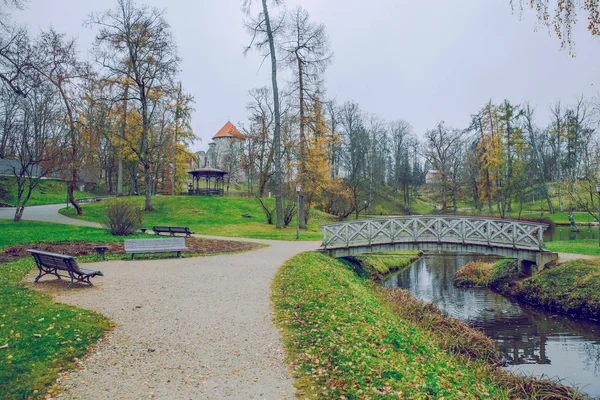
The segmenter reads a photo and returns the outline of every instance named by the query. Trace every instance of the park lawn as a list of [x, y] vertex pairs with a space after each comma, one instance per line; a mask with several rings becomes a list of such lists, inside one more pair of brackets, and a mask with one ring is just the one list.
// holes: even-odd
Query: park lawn
[[[155, 225], [187, 226], [197, 234], [222, 236], [282, 240], [294, 240], [296, 232], [295, 227], [295, 218], [287, 228], [279, 230], [275, 226], [266, 223], [266, 218], [260, 206], [254, 198], [211, 197], [197, 196], [155, 196], [153, 200], [154, 211], [143, 213], [143, 226], [150, 228]], [[300, 231], [300, 240], [322, 240], [322, 234], [317, 225], [334, 221], [332, 217], [311, 208], [308, 229]], [[78, 218], [91, 221], [101, 222], [105, 212], [107, 201], [83, 205], [84, 215]], [[142, 207], [144, 203], [144, 197], [132, 197], [128, 199]], [[75, 218], [75, 211], [63, 209], [61, 213]], [[274, 206], [275, 199], [264, 199], [265, 203]], [[249, 214], [251, 218], [245, 218], [243, 214]]]
[[112, 324], [108, 319], [97, 313], [62, 304], [55, 303], [49, 295], [27, 289], [21, 282], [24, 276], [34, 268], [33, 258], [28, 257], [6, 264], [0, 265], [0, 399], [44, 398], [47, 393], [52, 394], [57, 390], [53, 385], [61, 370], [74, 367], [76, 358], [82, 357], [90, 346], [103, 336], [106, 331], [112, 328]]
[[507, 390], [495, 382], [489, 369], [480, 361], [465, 361], [443, 350], [425, 330], [406, 321], [377, 297], [375, 290], [340, 262], [317, 253], [302, 253], [287, 261], [277, 274], [272, 287], [272, 299], [276, 312], [276, 321], [282, 331], [296, 380], [296, 386], [303, 398], [371, 398], [375, 399], [394, 398], [508, 398]]
[[[66, 203], [66, 183], [61, 181], [48, 179], [43, 179], [34, 190], [27, 204], [29, 206]], [[14, 177], [0, 176], [0, 201], [15, 206], [17, 201], [16, 193], [17, 191]], [[89, 192], [81, 192], [76, 190], [74, 193], [75, 198], [95, 197], [99, 195]]]
[[600, 256], [600, 249], [599, 244], [597, 239], [577, 239], [579, 240], [567, 241], [554, 241], [546, 242], [545, 245], [547, 249], [554, 252], [558, 252], [580, 254], [591, 255], [596, 256]]
[[380, 281], [390, 274], [408, 266], [418, 259], [422, 252], [418, 251], [392, 251], [388, 252], [358, 255], [346, 258], [350, 263], [355, 273], [362, 277], [365, 277], [376, 281]]
[[0, 250], [10, 245], [46, 242], [67, 242], [71, 241], [84, 242], [110, 242], [123, 241], [125, 237], [114, 236], [105, 230], [100, 228], [85, 227], [51, 223], [32, 221], [21, 221], [16, 223], [11, 220], [0, 220]]

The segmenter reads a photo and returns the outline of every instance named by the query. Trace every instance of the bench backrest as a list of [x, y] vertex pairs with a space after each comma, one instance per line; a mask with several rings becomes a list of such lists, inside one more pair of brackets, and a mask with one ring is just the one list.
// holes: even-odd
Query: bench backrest
[[128, 239], [124, 241], [125, 252], [137, 251], [152, 250], [156, 251], [161, 250], [186, 249], [185, 241], [185, 237], [177, 237], [173, 238], [147, 239]]
[[151, 229], [156, 232], [164, 232], [183, 233], [190, 233], [189, 227], [185, 226], [155, 226]]
[[170, 227], [170, 231], [176, 233], [190, 233], [190, 231], [188, 227], [178, 226], [172, 226], [174, 227]]
[[47, 267], [55, 268], [66, 271], [70, 270], [79, 271], [79, 267], [76, 260], [71, 256], [48, 252], [30, 249], [31, 250], [26, 250], [31, 253], [35, 259], [37, 263]]

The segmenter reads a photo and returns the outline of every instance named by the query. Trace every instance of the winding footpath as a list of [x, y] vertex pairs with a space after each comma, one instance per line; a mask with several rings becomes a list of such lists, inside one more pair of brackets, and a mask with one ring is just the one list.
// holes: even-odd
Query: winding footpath
[[[273, 314], [270, 302], [270, 286], [276, 271], [287, 259], [300, 252], [318, 249], [320, 243], [272, 241], [232, 238], [221, 239], [260, 242], [269, 246], [255, 251], [238, 254], [176, 259], [125, 261], [110, 261], [84, 265], [89, 268], [103, 270], [104, 277], [94, 278], [95, 287], [78, 286], [68, 291], [62, 286], [54, 293], [57, 301], [97, 311], [116, 322], [116, 328], [103, 338], [80, 363], [80, 368], [62, 375], [57, 382], [64, 391], [58, 397], [66, 399], [102, 398], [107, 399], [279, 399], [296, 397], [291, 372], [284, 362], [285, 355], [279, 332], [273, 323]], [[27, 207], [22, 219], [96, 227], [99, 224], [69, 218], [58, 213], [62, 205]], [[0, 208], [0, 219], [13, 219], [14, 209]], [[561, 261], [592, 256], [560, 254]], [[39, 281], [38, 287], [52, 286], [53, 279]]]
[[[65, 374], [58, 381], [64, 391], [59, 398], [72, 399], [104, 398], [109, 399], [142, 399], [146, 398], [179, 399], [270, 399], [293, 398], [295, 393], [291, 372], [284, 362], [285, 355], [279, 332], [273, 323], [273, 314], [270, 302], [270, 286], [277, 269], [289, 258], [298, 253], [318, 248], [319, 242], [289, 242], [240, 239], [268, 244], [264, 249], [238, 254], [190, 258], [129, 261], [114, 261], [86, 264], [85, 267], [102, 270], [105, 276], [95, 278], [93, 287], [78, 286], [70, 290], [58, 290], [56, 301], [98, 311], [118, 324], [80, 363], [80, 368]], [[23, 219], [97, 226], [57, 214], [62, 205], [27, 207]], [[13, 218], [10, 209], [0, 209], [0, 218]], [[45, 285], [43, 278], [38, 286]]]

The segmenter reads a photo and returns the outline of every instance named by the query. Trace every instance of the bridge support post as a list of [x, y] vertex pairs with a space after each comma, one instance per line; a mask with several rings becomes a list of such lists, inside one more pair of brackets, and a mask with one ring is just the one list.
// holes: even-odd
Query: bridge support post
[[559, 254], [547, 251], [543, 251], [536, 254], [535, 261], [520, 259], [519, 264], [520, 271], [527, 276], [530, 276], [537, 273], [542, 270], [548, 265], [554, 262], [558, 259], [558, 255]]

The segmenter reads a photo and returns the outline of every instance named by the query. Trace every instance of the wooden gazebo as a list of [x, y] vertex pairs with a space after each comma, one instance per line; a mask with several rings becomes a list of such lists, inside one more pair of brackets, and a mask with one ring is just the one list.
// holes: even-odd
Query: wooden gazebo
[[[189, 186], [188, 191], [188, 195], [213, 195], [224, 196], [224, 178], [227, 172], [218, 169], [206, 167], [208, 168], [201, 168], [194, 170], [188, 171], [192, 178], [192, 182]], [[204, 184], [200, 183], [204, 181]]]

